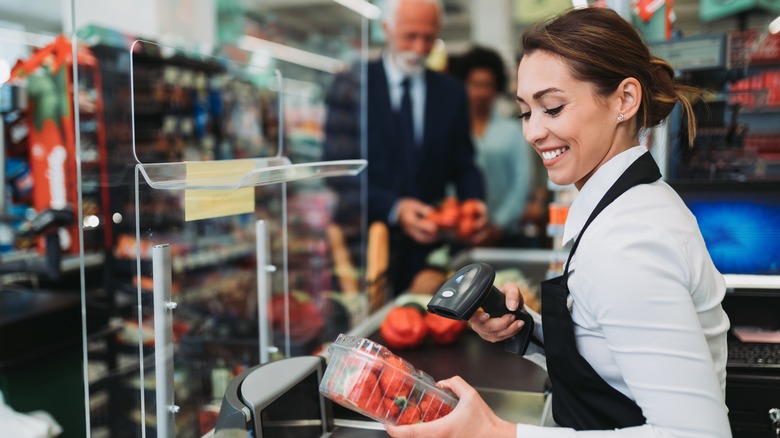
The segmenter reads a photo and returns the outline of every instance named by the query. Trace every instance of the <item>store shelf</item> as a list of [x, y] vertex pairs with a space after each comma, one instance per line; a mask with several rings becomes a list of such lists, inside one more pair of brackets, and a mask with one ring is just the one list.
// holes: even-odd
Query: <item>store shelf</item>
[[757, 114], [773, 115], [780, 114], [780, 106], [768, 106], [764, 107], [743, 107], [740, 111], [741, 114], [748, 114], [752, 115], [754, 114], [759, 115]]
[[226, 173], [220, 170], [203, 172], [199, 171], [197, 177], [188, 176], [188, 170], [196, 166], [205, 166], [210, 162], [188, 162], [137, 164], [138, 168], [146, 181], [152, 188], [164, 190], [228, 190], [309, 179], [339, 176], [355, 176], [367, 166], [367, 161], [362, 159], [292, 164], [287, 157], [273, 157], [269, 158], [217, 161], [222, 165], [230, 163], [237, 169], [245, 168], [249, 165], [254, 167], [247, 171]]
[[[61, 262], [61, 271], [64, 273], [78, 270], [83, 260], [83, 265], [87, 268], [99, 266], [103, 263], [105, 258], [103, 253], [86, 253], [83, 258], [78, 255], [63, 255]], [[25, 261], [31, 262], [40, 261], [43, 257], [39, 252], [26, 250], [24, 251], [17, 251], [3, 255], [0, 260], [0, 264], [5, 263], [9, 263]]]
[[[187, 253], [176, 256], [172, 260], [172, 272], [177, 274], [194, 271], [205, 268], [221, 266], [236, 260], [237, 260], [255, 255], [256, 248], [254, 243], [236, 242], [228, 246], [217, 248], [204, 249], [191, 253]], [[114, 261], [116, 271], [123, 273], [134, 273], [137, 267], [135, 259], [118, 259]], [[147, 271], [151, 270], [151, 260], [141, 260], [141, 271]]]

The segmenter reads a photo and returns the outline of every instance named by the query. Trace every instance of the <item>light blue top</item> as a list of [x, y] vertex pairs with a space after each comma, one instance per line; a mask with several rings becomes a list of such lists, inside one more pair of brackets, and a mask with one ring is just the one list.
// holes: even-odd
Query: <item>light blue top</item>
[[501, 228], [506, 233], [516, 233], [519, 228], [520, 219], [525, 209], [533, 178], [531, 147], [523, 137], [521, 126], [517, 120], [504, 117], [494, 110], [482, 137], [473, 136], [477, 154], [476, 161], [484, 176], [487, 196], [486, 201], [490, 221]]

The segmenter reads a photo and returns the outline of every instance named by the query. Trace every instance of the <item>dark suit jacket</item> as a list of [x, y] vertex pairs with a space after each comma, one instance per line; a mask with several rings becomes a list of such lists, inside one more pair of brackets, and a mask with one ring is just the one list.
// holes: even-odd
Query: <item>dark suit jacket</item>
[[[423, 144], [408, 153], [402, 145], [399, 123], [392, 109], [384, 66], [381, 60], [369, 62], [367, 69], [367, 92], [368, 206], [368, 222], [379, 221], [387, 222], [391, 208], [401, 197], [412, 197], [434, 206], [444, 198], [448, 183], [454, 184], [461, 199], [473, 198], [484, 199], [484, 188], [482, 176], [474, 161], [474, 147], [471, 139], [467, 97], [463, 85], [452, 77], [426, 70], [426, 91]], [[396, 229], [392, 244], [394, 289], [397, 293], [405, 290], [416, 273], [425, 266], [427, 255], [440, 244], [420, 245]]]
[[369, 223], [376, 220], [387, 221], [390, 210], [400, 197], [412, 197], [433, 205], [444, 198], [446, 185], [450, 182], [454, 184], [461, 199], [472, 198], [484, 199], [483, 178], [474, 161], [474, 147], [471, 139], [467, 97], [463, 85], [455, 79], [429, 70], [426, 71], [426, 96], [423, 143], [410, 154], [406, 154], [401, 144], [400, 130], [391, 106], [386, 74], [381, 59], [369, 63], [367, 70], [367, 90], [368, 195], [368, 209]]

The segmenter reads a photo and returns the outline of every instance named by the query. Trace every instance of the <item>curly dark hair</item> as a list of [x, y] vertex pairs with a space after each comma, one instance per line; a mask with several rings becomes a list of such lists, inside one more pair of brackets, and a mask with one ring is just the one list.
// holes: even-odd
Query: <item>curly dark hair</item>
[[508, 78], [506, 73], [504, 61], [498, 53], [490, 48], [475, 46], [456, 60], [453, 70], [453, 74], [462, 81], [465, 82], [472, 70], [478, 68], [485, 68], [490, 70], [493, 74], [495, 81], [496, 92], [504, 92], [507, 85]]

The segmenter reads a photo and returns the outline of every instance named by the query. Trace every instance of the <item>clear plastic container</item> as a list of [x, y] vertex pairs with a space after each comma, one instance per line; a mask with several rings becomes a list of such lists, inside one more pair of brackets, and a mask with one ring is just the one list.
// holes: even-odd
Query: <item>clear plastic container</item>
[[424, 372], [420, 371], [385, 347], [368, 339], [341, 334], [329, 348], [331, 355], [324, 375], [320, 385], [320, 392], [326, 397], [339, 404], [383, 423], [396, 424], [409, 424], [432, 421], [449, 413], [459, 401], [454, 394], [436, 386], [433, 378]]

